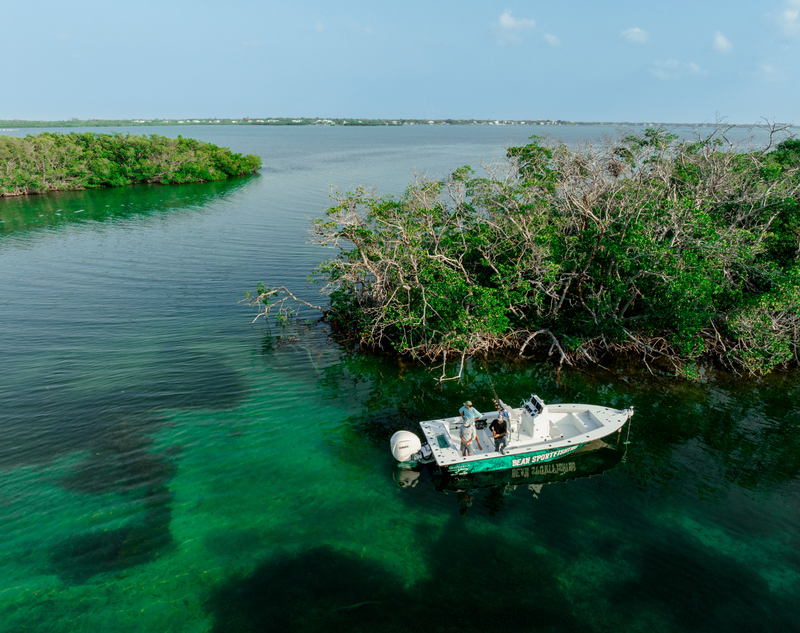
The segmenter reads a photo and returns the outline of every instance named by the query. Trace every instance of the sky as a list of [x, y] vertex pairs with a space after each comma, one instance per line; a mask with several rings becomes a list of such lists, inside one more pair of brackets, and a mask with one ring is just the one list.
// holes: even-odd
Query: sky
[[800, 125], [800, 0], [635, 0], [556, 0], [539, 1], [407, 0], [389, 3], [355, 0], [275, 2], [263, 0], [193, 1], [0, 0], [0, 118], [29, 120], [236, 117], [298, 117], [544, 119], [580, 121], [700, 123], [717, 121], [752, 124], [766, 119]]

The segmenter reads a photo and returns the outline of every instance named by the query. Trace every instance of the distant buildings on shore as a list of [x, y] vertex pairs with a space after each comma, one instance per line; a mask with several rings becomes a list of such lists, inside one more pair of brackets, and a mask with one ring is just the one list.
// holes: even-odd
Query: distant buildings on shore
[[95, 119], [87, 120], [71, 119], [67, 121], [46, 121], [0, 120], [0, 131], [16, 131], [22, 128], [91, 127], [178, 126], [207, 125], [255, 125], [278, 126], [392, 126], [415, 125], [528, 125], [555, 126], [606, 125], [610, 126], [677, 127], [714, 127], [714, 123], [621, 122], [582, 122], [546, 119], [530, 120], [437, 119], [368, 119], [305, 117], [297, 118], [282, 117], [271, 118], [212, 118], [105, 120]]

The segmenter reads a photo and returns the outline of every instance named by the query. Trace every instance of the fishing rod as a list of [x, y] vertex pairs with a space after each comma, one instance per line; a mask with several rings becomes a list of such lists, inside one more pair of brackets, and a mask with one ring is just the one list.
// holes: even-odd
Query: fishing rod
[[491, 389], [494, 397], [494, 401], [499, 410], [500, 405], [500, 401], [498, 396], [490, 373], [486, 364], [485, 359], [482, 364], [490, 384]]
[[[485, 361], [485, 359], [482, 363], [490, 385], [494, 398], [495, 405], [499, 415], [504, 417], [506, 421], [506, 433], [510, 434], [511, 430], [510, 426], [511, 420], [504, 408], [502, 402], [497, 394], [492, 378]], [[519, 438], [521, 423], [517, 427], [517, 442]]]

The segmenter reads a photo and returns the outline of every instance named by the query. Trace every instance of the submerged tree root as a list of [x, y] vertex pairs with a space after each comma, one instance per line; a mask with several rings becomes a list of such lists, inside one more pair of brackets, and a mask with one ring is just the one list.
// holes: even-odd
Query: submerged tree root
[[[623, 328], [624, 340], [612, 340], [603, 335], [576, 341], [575, 337], [569, 337], [571, 346], [549, 329], [521, 330], [497, 335], [477, 333], [467, 339], [466, 349], [421, 344], [401, 353], [399, 357], [430, 365], [432, 370], [441, 370], [438, 383], [462, 379], [466, 359], [471, 358], [484, 359], [499, 355], [513, 355], [526, 360], [549, 359], [560, 367], [565, 365], [577, 368], [588, 365], [596, 366], [619, 378], [615, 372], [600, 363], [607, 358], [639, 358], [649, 373], [655, 377], [664, 372], [694, 379], [698, 364], [711, 363], [739, 375], [760, 373], [742, 365], [733, 352], [746, 350], [747, 341], [724, 340], [713, 320], [710, 327], [700, 331], [702, 350], [693, 349], [690, 355], [669, 342], [669, 333], [645, 335]], [[279, 322], [297, 314], [296, 309], [286, 305], [289, 300], [309, 307], [319, 312], [339, 341], [343, 343], [357, 344], [361, 350], [377, 353], [397, 353], [395, 343], [386, 335], [377, 340], [364, 336], [355, 328], [346, 324], [354, 322], [353, 315], [342, 316], [301, 299], [282, 286], [272, 289], [262, 287], [259, 295], [247, 299], [248, 304], [261, 308], [254, 321], [262, 317], [268, 319], [274, 311]], [[795, 346], [793, 362], [785, 363], [782, 367], [797, 366], [797, 350]], [[448, 375], [448, 363], [456, 368], [456, 372]]]

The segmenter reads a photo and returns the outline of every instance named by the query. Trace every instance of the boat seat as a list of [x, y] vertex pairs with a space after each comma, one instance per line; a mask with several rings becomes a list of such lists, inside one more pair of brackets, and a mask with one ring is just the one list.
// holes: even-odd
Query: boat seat
[[569, 422], [577, 429], [579, 433], [586, 433], [591, 430], [580, 416], [583, 414], [570, 413], [567, 418]]
[[551, 439], [559, 439], [563, 438], [563, 434], [559, 428], [554, 425], [551, 420], [549, 423], [549, 434]]

